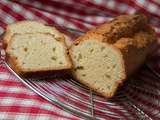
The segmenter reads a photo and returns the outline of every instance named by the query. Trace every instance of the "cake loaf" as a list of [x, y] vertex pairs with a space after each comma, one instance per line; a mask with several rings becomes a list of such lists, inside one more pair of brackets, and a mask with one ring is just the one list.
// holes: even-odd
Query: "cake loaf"
[[123, 15], [117, 17], [111, 21], [107, 23], [101, 25], [95, 29], [88, 32], [84, 35], [79, 37], [75, 42], [70, 49], [70, 54], [73, 64], [73, 68], [72, 73], [76, 80], [77, 80], [103, 96], [110, 98], [114, 96], [119, 86], [121, 86], [126, 78], [130, 75], [143, 63], [146, 58], [152, 47], [156, 42], [156, 36], [154, 30], [150, 27], [149, 27], [147, 18], [143, 15]]

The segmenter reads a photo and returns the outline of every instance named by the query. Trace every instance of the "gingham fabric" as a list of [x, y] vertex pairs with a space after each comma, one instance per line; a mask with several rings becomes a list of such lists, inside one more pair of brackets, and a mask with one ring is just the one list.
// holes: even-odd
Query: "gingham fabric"
[[[37, 20], [48, 24], [52, 24], [64, 25], [68, 27], [81, 30], [86, 31], [92, 28], [97, 25], [109, 20], [114, 16], [121, 14], [129, 14], [133, 13], [142, 12], [146, 14], [151, 18], [150, 22], [156, 29], [158, 35], [160, 35], [160, 3], [155, 0], [9, 0], [0, 0], [0, 35], [4, 32], [6, 25], [17, 21], [26, 20]], [[1, 65], [0, 68], [0, 120], [55, 120], [53, 119], [62, 120], [76, 120], [81, 119], [63, 110], [55, 104], [52, 104], [39, 96], [29, 89], [24, 85], [14, 76], [7, 70], [5, 66]]]

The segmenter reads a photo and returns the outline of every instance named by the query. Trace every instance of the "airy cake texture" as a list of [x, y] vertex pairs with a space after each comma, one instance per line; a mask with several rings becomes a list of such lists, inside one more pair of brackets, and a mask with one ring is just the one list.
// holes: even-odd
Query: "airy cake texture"
[[72, 73], [75, 78], [80, 82], [84, 84], [98, 93], [108, 98], [110, 98], [114, 96], [119, 86], [121, 86], [126, 77], [130, 75], [143, 63], [146, 58], [152, 47], [156, 42], [156, 38], [155, 33], [153, 29], [147, 25], [147, 18], [143, 15], [126, 15], [120, 16], [115, 18], [115, 19], [108, 23], [106, 23], [98, 27], [94, 30], [92, 30], [77, 39], [70, 49], [70, 54], [73, 64], [73, 68]]

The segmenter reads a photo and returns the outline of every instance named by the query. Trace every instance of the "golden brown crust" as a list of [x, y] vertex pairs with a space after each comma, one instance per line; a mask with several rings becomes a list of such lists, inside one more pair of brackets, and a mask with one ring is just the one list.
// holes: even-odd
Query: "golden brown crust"
[[[19, 74], [24, 74], [22, 75], [33, 73], [42, 73], [48, 71], [48, 72], [66, 70], [71, 68], [72, 66], [71, 60], [68, 54], [68, 50], [65, 44], [63, 36], [62, 38], [56, 38], [58, 41], [62, 43], [66, 50], [66, 57], [69, 64], [67, 65], [65, 66], [67, 67], [61, 67], [50, 69], [52, 68], [48, 68], [40, 70], [28, 69], [21, 68], [21, 67], [18, 62], [18, 60], [15, 56], [11, 55], [9, 51], [10, 51], [12, 42], [13, 42], [13, 37], [17, 36], [15, 35], [20, 35], [18, 34], [14, 34], [9, 42], [7, 47], [6, 52], [7, 56], [6, 54], [6, 59], [7, 63], [9, 63], [12, 68]], [[54, 38], [54, 35], [48, 33], [44, 33], [42, 34], [52, 35]], [[24, 33], [27, 34], [33, 34], [31, 33]]]
[[17, 58], [13, 56], [12, 56], [8, 53], [6, 51], [6, 54], [5, 61], [10, 65], [12, 69], [14, 69], [15, 72], [19, 74], [21, 74], [21, 71], [17, 65], [18, 63], [17, 62]]
[[3, 36], [3, 48], [6, 49], [8, 44], [9, 38], [10, 35], [9, 30], [6, 30]]
[[145, 26], [146, 26], [148, 21], [146, 16], [144, 15], [122, 15], [120, 16], [119, 16], [115, 18], [111, 21], [103, 24], [99, 26], [94, 30], [93, 31], [100, 34], [104, 35], [107, 39], [106, 38], [106, 42], [111, 43], [112, 43], [112, 44], [116, 42], [116, 40], [117, 40], [122, 37], [129, 37], [133, 36], [134, 33], [139, 31], [143, 29], [144, 27]]
[[2, 38], [2, 48], [5, 50], [7, 46], [4, 41], [4, 37], [6, 33], [4, 32], [0, 37], [1, 40]]

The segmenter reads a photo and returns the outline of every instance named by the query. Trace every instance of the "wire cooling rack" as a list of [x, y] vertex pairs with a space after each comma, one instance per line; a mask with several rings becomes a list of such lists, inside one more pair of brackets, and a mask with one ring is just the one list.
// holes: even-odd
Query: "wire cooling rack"
[[[1, 65], [5, 66], [23, 83], [32, 90], [39, 95], [52, 103], [55, 103], [60, 106], [65, 110], [69, 112], [82, 118], [89, 119], [94, 119], [101, 120], [105, 119], [131, 120], [156, 120], [160, 119], [160, 61], [160, 57], [158, 54], [160, 50], [158, 48], [153, 56], [152, 54], [152, 59], [148, 61], [132, 76], [127, 80], [122, 88], [118, 92], [115, 97], [111, 99], [107, 99], [103, 97], [99, 96], [95, 93], [69, 76], [62, 76], [64, 77], [56, 76], [49, 76], [42, 78], [25, 78], [16, 74], [12, 68], [5, 62], [5, 53], [1, 48]], [[69, 29], [65, 29], [65, 32], [70, 32], [75, 35], [84, 34], [80, 31], [76, 30], [68, 28]]]

